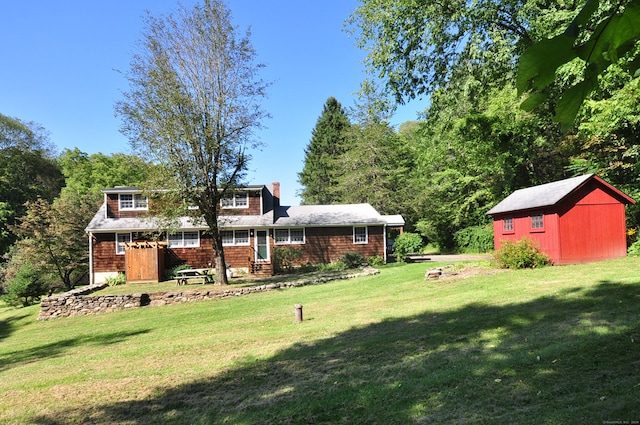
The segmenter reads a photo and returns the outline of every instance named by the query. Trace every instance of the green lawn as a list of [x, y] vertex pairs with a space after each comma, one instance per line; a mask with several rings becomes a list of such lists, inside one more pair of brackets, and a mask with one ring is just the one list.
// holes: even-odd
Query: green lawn
[[[215, 301], [123, 311], [96, 316], [36, 322], [37, 306], [20, 309], [0, 308], [0, 424], [310, 424], [314, 423], [367, 424], [596, 424], [640, 421], [640, 259], [631, 258], [585, 265], [507, 272], [452, 280], [424, 281], [425, 264], [383, 266], [380, 275]], [[304, 321], [296, 324], [294, 304], [303, 304]]]

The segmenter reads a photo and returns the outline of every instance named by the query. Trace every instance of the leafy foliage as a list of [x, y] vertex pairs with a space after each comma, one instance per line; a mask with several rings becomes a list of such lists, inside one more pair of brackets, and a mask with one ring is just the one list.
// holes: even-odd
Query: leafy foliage
[[446, 87], [454, 80], [464, 75], [477, 74], [485, 85], [509, 78], [513, 65], [512, 59], [531, 38], [530, 31], [536, 32], [535, 17], [539, 10], [522, 0], [490, 0], [479, 3], [458, 0], [439, 2], [417, 2], [413, 0], [364, 0], [348, 20], [350, 31], [357, 36], [357, 43], [359, 47], [369, 52], [365, 62], [371, 72], [381, 76], [385, 80], [390, 91], [399, 100], [418, 97]]
[[30, 305], [38, 300], [49, 291], [50, 287], [44, 279], [39, 271], [29, 262], [23, 262], [20, 266], [15, 276], [7, 281], [5, 287], [5, 294], [2, 299], [10, 305], [17, 306], [21, 305], [25, 307]]
[[100, 153], [88, 154], [79, 150], [77, 147], [73, 149], [66, 149], [58, 156], [57, 161], [60, 166], [65, 177], [65, 187], [62, 192], [73, 191], [81, 195], [96, 198], [100, 203], [102, 199], [102, 189], [115, 187], [119, 185], [128, 186], [142, 186], [148, 180], [153, 167], [139, 156], [118, 153], [107, 155]]
[[193, 268], [190, 264], [181, 264], [174, 267], [170, 270], [167, 277], [169, 280], [174, 279], [175, 279], [176, 276], [178, 271]]
[[456, 245], [461, 252], [474, 253], [482, 253], [492, 251], [494, 247], [494, 241], [493, 228], [491, 224], [489, 224], [482, 226], [473, 226], [462, 229], [458, 231], [454, 234]]
[[295, 266], [298, 261], [303, 257], [303, 253], [300, 249], [293, 247], [276, 247], [273, 252], [273, 262], [274, 270], [278, 273], [287, 272], [291, 272]]
[[20, 249], [29, 250], [33, 262], [37, 263], [43, 272], [50, 276], [55, 277], [66, 290], [72, 289], [87, 277], [88, 271], [89, 254], [87, 237], [84, 231], [87, 224], [95, 212], [95, 205], [91, 200], [72, 192], [67, 192], [52, 203], [42, 199], [27, 203], [27, 214], [21, 218], [20, 225], [15, 227], [14, 231], [23, 238], [17, 243]]
[[638, 240], [631, 244], [627, 250], [627, 254], [631, 257], [640, 257], [640, 240]]
[[141, 53], [134, 55], [126, 77], [130, 84], [130, 89], [124, 93], [124, 99], [116, 104], [116, 110], [123, 120], [122, 132], [128, 136], [132, 146], [140, 155], [152, 162], [164, 165], [156, 175], [153, 186], [167, 188], [167, 214], [185, 213], [186, 207], [178, 212], [174, 207], [180, 199], [198, 207], [197, 214], [203, 218], [211, 232], [215, 259], [216, 282], [227, 284], [223, 244], [218, 221], [218, 207], [220, 200], [229, 195], [243, 182], [250, 157], [248, 150], [260, 146], [254, 132], [269, 115], [260, 105], [269, 84], [260, 79], [259, 72], [264, 65], [256, 63], [256, 53], [250, 41], [248, 30], [243, 37], [232, 24], [230, 11], [222, 0], [210, 0], [201, 5], [196, 5], [189, 9], [182, 5], [177, 13], [158, 18], [148, 15], [141, 45]]
[[346, 264], [341, 261], [333, 261], [335, 262], [325, 263], [319, 264], [315, 266], [316, 271], [329, 272], [334, 272], [343, 271], [347, 269], [347, 268]]
[[441, 250], [452, 251], [456, 249], [455, 232], [468, 227], [487, 224], [486, 211], [514, 190], [566, 177], [564, 169], [573, 150], [563, 142], [563, 136], [549, 118], [532, 115], [520, 110], [515, 88], [508, 86], [487, 90], [488, 97], [476, 98], [472, 89], [479, 82], [470, 77], [465, 85], [454, 89], [450, 98], [439, 97], [425, 122], [421, 123], [416, 132], [418, 157], [413, 186], [415, 215], [417, 219], [416, 229], [430, 242], [436, 243]]
[[423, 247], [423, 242], [422, 238], [419, 234], [415, 233], [408, 232], [404, 232], [395, 239], [394, 245], [396, 257], [397, 261], [404, 261], [407, 254], [412, 253], [420, 252]]
[[498, 266], [502, 268], [517, 269], [542, 267], [551, 264], [550, 259], [546, 254], [541, 251], [539, 245], [531, 238], [525, 237], [518, 241], [503, 241], [501, 248], [496, 252], [495, 256]]
[[54, 159], [54, 150], [49, 141], [45, 130], [37, 124], [23, 121], [0, 114], [0, 255], [4, 254], [18, 237], [10, 229], [26, 211], [25, 203], [41, 198], [51, 202], [59, 194], [64, 182], [63, 176]]
[[[601, 10], [609, 4], [602, 6], [599, 1], [588, 0], [578, 14], [562, 34], [539, 41], [528, 48], [521, 57], [519, 62], [517, 83], [520, 94], [533, 87], [533, 93], [523, 104], [524, 109], [531, 110], [547, 99], [547, 88], [557, 80], [556, 75], [558, 68], [574, 60], [579, 60], [583, 71], [582, 78], [564, 90], [557, 103], [555, 119], [566, 127], [572, 124], [581, 106], [587, 97], [598, 85], [598, 76], [604, 73], [610, 65], [618, 62], [623, 58], [634, 59], [632, 54], [640, 37], [640, 0], [613, 2], [608, 10]], [[633, 74], [640, 68], [640, 60], [627, 60], [626, 65]]]
[[340, 258], [340, 262], [344, 263], [348, 269], [354, 269], [360, 267], [366, 263], [363, 255], [359, 253], [355, 252], [345, 252]]
[[367, 262], [369, 266], [375, 267], [379, 267], [383, 265], [384, 265], [384, 258], [381, 256], [372, 256], [367, 258]]
[[115, 286], [122, 285], [126, 284], [126, 275], [123, 273], [117, 273], [117, 275], [112, 277], [109, 277], [105, 278], [106, 283], [110, 286]]

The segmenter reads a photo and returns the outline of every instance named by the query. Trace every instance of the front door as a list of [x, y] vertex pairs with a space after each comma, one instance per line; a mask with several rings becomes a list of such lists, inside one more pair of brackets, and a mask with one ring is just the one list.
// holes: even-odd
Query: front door
[[269, 254], [268, 233], [265, 229], [256, 231], [255, 244], [255, 256], [256, 254], [255, 262], [265, 262], [269, 261]]

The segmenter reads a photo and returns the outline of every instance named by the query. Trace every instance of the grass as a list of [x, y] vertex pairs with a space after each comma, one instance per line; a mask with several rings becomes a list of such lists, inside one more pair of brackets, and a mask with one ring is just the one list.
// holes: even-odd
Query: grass
[[[508, 272], [441, 281], [424, 281], [425, 264], [383, 266], [380, 275], [216, 301], [141, 309], [37, 323], [37, 307], [14, 309], [0, 307], [0, 424], [308, 424], [312, 423], [379, 424], [439, 423], [456, 424], [593, 424], [640, 421], [640, 275], [640, 259], [630, 258], [593, 264]], [[304, 322], [295, 324], [294, 304], [303, 304]]]

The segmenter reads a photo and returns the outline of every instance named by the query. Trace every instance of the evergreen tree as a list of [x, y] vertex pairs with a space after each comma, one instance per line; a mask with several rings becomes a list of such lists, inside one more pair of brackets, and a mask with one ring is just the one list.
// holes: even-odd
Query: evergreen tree
[[343, 107], [334, 97], [330, 97], [325, 104], [321, 115], [318, 119], [316, 125], [312, 131], [312, 137], [305, 151], [305, 158], [303, 171], [299, 173], [299, 181], [303, 187], [299, 194], [303, 204], [334, 204], [342, 201], [337, 175], [338, 171], [337, 160], [347, 151], [346, 132], [350, 127], [350, 122]]

